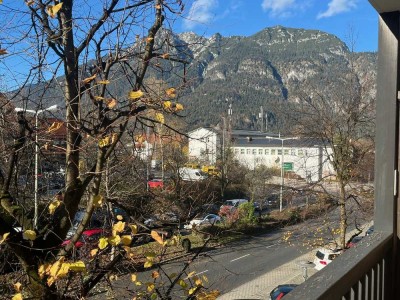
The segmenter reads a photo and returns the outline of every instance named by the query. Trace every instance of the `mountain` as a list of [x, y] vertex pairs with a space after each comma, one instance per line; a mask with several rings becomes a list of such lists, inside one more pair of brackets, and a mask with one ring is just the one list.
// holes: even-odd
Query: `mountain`
[[[336, 37], [330, 34], [315, 30], [296, 29], [277, 26], [263, 30], [249, 37], [223, 37], [217, 34], [208, 39], [200, 38], [193, 34], [184, 34], [179, 37], [186, 43], [193, 54], [193, 60], [190, 66], [192, 75], [197, 76], [197, 80], [193, 85], [190, 92], [183, 97], [183, 102], [188, 108], [188, 121], [191, 126], [206, 125], [211, 125], [220, 121], [221, 117], [227, 109], [228, 103], [232, 103], [233, 114], [232, 118], [234, 127], [241, 128], [258, 128], [257, 116], [262, 105], [264, 112], [275, 111], [277, 104], [281, 106], [298, 100], [300, 90], [304, 90], [304, 87], [312, 87], [317, 92], [323, 93], [326, 88], [326, 82], [332, 82], [340, 88], [340, 78], [349, 73], [352, 65], [363, 94], [363, 98], [374, 99], [376, 91], [375, 81], [376, 77], [376, 53], [351, 53], [345, 44]], [[199, 41], [203, 46], [199, 47]], [[191, 44], [197, 45], [191, 48]]]
[[[212, 126], [221, 122], [222, 116], [226, 116], [230, 104], [232, 108], [232, 127], [243, 129], [260, 129], [259, 113], [261, 106], [271, 125], [283, 130], [285, 119], [277, 110], [281, 111], [298, 101], [303, 92], [325, 94], [341, 88], [347, 74], [353, 69], [356, 74], [356, 84], [362, 92], [363, 100], [374, 101], [377, 53], [354, 53], [339, 39], [335, 36], [321, 31], [278, 27], [267, 28], [249, 37], [238, 36], [224, 37], [219, 34], [206, 38], [191, 32], [174, 35], [165, 29], [160, 33], [162, 41], [169, 41], [160, 46], [173, 57], [186, 62], [186, 68], [171, 61], [160, 60], [159, 65], [165, 69], [161, 74], [149, 69], [149, 76], [164, 81], [170, 86], [181, 87], [182, 79], [176, 79], [176, 74], [185, 78], [187, 87], [179, 91], [178, 101], [184, 104], [188, 130], [200, 126]], [[132, 75], [126, 68], [118, 67], [113, 70], [112, 81], [108, 88], [113, 97], [125, 97], [131, 88], [129, 81], [124, 74]], [[48, 103], [59, 97], [61, 92], [62, 78], [58, 78], [31, 88], [30, 99], [42, 97], [42, 89], [47, 88], [44, 97]], [[134, 57], [139, 51], [140, 45], [136, 44], [125, 51]], [[131, 70], [136, 67], [132, 57]], [[173, 51], [174, 47], [178, 47], [181, 52]]]

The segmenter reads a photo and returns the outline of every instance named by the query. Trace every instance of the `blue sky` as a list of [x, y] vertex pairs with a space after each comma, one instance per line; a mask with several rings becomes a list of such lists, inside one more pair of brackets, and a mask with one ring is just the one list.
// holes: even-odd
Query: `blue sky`
[[193, 31], [199, 34], [209, 36], [217, 32], [225, 36], [237, 35], [246, 36], [252, 35], [265, 28], [280, 25], [287, 27], [311, 29], [316, 29], [336, 35], [344, 42], [349, 43], [349, 33], [352, 32], [355, 37], [355, 51], [377, 51], [378, 36], [378, 15], [367, 0], [192, 0], [187, 5], [185, 19], [177, 25], [179, 31]]

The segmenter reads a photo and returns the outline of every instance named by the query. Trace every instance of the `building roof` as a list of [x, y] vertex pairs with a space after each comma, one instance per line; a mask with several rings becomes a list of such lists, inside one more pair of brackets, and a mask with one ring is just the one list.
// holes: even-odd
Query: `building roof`
[[[265, 133], [263, 138], [234, 138], [233, 143], [233, 147], [282, 147], [282, 141], [275, 139], [267, 139]], [[311, 138], [296, 138], [283, 141], [283, 147], [286, 148], [294, 147], [301, 148], [320, 147], [325, 145], [323, 139]], [[282, 137], [285, 139], [289, 137]]]

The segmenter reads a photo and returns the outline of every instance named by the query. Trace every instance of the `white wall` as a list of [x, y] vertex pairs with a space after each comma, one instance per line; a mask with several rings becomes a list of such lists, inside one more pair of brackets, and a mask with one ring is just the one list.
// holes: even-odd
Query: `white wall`
[[217, 158], [219, 146], [219, 139], [216, 132], [205, 128], [199, 128], [189, 133], [189, 157], [193, 159], [199, 159], [207, 162], [211, 164], [215, 164]]
[[[293, 163], [293, 171], [304, 179], [315, 182], [329, 175], [334, 175], [333, 169], [328, 159], [327, 151], [323, 148], [316, 147], [298, 148], [291, 148], [283, 147], [283, 161], [286, 163]], [[279, 169], [281, 168], [282, 155], [281, 154], [281, 147], [232, 147], [236, 159], [243, 165], [251, 169], [253, 169], [260, 165], [264, 165], [268, 167], [275, 167]]]

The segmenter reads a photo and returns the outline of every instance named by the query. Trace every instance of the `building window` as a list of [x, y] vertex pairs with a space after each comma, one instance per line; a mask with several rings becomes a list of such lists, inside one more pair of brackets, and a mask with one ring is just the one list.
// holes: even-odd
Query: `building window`
[[235, 149], [235, 154], [239, 154], [239, 149]]
[[241, 149], [240, 151], [241, 152], [239, 153], [244, 155], [245, 153], [245, 149]]
[[255, 148], [254, 150], [253, 148], [252, 153], [254, 155], [257, 153]]
[[291, 149], [291, 155], [294, 156], [296, 155], [296, 153], [295, 149]]
[[282, 150], [280, 149], [278, 149], [278, 155], [282, 155]]
[[275, 149], [271, 149], [271, 155], [275, 155], [276, 154], [276, 150]]
[[289, 149], [284, 149], [284, 155], [289, 155]]
[[299, 149], [297, 153], [298, 156], [303, 156], [304, 154], [303, 155], [303, 150], [301, 149]]
[[261, 155], [263, 154], [263, 149], [259, 149], [258, 154]]
[[249, 149], [247, 149], [246, 153], [249, 154], [251, 154], [251, 150]]
[[265, 149], [265, 155], [269, 155], [269, 149]]

